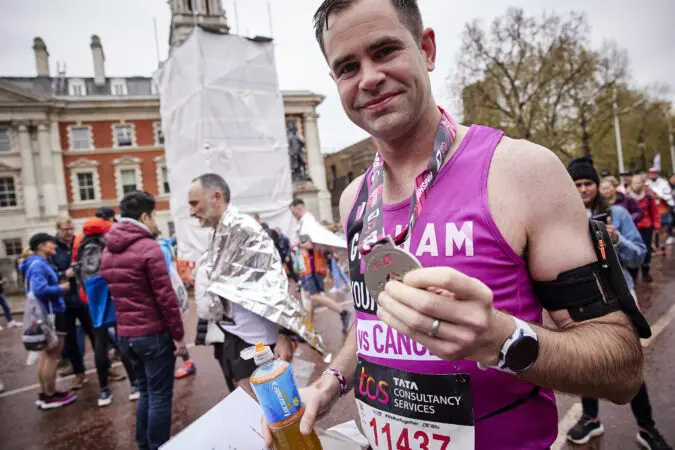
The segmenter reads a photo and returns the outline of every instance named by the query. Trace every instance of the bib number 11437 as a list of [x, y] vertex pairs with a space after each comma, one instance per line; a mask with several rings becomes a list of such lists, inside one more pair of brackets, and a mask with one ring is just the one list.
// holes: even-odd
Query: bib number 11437
[[393, 426], [391, 422], [378, 422], [374, 416], [370, 422], [371, 431], [373, 432], [373, 439], [376, 447], [391, 450], [447, 450], [452, 438], [445, 435], [432, 432], [426, 432], [422, 430], [412, 430], [395, 422]]

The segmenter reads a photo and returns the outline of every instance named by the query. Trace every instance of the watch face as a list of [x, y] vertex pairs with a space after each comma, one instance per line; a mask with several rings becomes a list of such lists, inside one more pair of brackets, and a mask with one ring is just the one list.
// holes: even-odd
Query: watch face
[[505, 356], [506, 367], [515, 372], [521, 372], [526, 370], [537, 360], [539, 349], [539, 342], [534, 338], [530, 336], [522, 336], [515, 341], [509, 348], [506, 357]]

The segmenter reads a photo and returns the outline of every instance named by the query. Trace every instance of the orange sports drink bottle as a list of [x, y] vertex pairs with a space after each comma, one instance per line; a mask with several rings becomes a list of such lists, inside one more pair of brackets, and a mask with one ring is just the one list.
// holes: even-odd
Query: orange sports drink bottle
[[254, 358], [257, 368], [250, 377], [250, 382], [264, 413], [273, 435], [275, 450], [319, 450], [323, 448], [315, 431], [305, 437], [300, 431], [299, 424], [304, 411], [304, 406], [300, 399], [290, 364], [282, 360], [275, 360], [271, 348], [260, 342], [254, 346], [244, 349], [241, 353], [242, 359], [249, 359]]

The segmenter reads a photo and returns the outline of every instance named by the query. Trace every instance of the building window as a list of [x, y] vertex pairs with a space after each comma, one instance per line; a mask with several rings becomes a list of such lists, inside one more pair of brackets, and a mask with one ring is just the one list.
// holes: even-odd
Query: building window
[[169, 236], [172, 237], [175, 235], [175, 225], [173, 221], [168, 221], [167, 225], [168, 225]]
[[76, 150], [88, 150], [92, 148], [91, 141], [91, 131], [89, 127], [70, 127], [71, 149]]
[[159, 146], [163, 146], [164, 144], [164, 137], [161, 125], [161, 122], [154, 122], [153, 124], [155, 140], [155, 145]]
[[138, 190], [137, 187], [136, 169], [120, 169], [120, 174], [123, 196], [131, 192]]
[[9, 131], [6, 129], [0, 129], [0, 153], [2, 153], [9, 152], [11, 149], [10, 144]]
[[115, 79], [111, 81], [111, 94], [117, 96], [125, 96], [128, 94], [127, 89], [126, 81], [123, 79]]
[[21, 256], [23, 250], [22, 247], [22, 242], [20, 238], [15, 238], [11, 239], [7, 239], [3, 241], [5, 249], [5, 253], [7, 257], [17, 257]]
[[15, 182], [13, 177], [2, 177], [0, 180], [0, 208], [13, 207], [17, 207], [17, 200], [15, 188]]
[[125, 124], [123, 125], [115, 125], [114, 129], [115, 147], [129, 147], [134, 145], [133, 126]]
[[353, 173], [354, 172], [350, 171], [347, 173], [347, 177], [348, 183], [351, 183], [353, 180]]
[[91, 201], [96, 199], [95, 190], [95, 186], [94, 177], [93, 173], [82, 172], [77, 174], [80, 201]]
[[70, 79], [68, 85], [69, 83], [69, 96], [86, 96], [87, 94], [86, 89], [86, 85], [84, 80], [78, 79]]
[[67, 165], [70, 172], [71, 195], [74, 202], [87, 202], [96, 201], [102, 199], [99, 175], [100, 162], [83, 159], [79, 159]]
[[170, 187], [168, 179], [168, 170], [166, 166], [165, 166], [161, 168], [162, 177], [163, 189], [163, 193], [166, 194], [170, 194]]

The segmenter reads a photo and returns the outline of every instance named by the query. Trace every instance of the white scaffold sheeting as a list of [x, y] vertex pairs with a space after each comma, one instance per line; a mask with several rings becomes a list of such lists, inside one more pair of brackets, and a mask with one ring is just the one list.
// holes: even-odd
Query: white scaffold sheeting
[[155, 75], [161, 102], [160, 112], [165, 139], [165, 149], [171, 194], [170, 203], [175, 226], [180, 258], [196, 261], [206, 249], [210, 230], [201, 229], [196, 220], [189, 217], [187, 193], [192, 180], [202, 174], [212, 172], [222, 175], [232, 191], [231, 203], [244, 212], [256, 212], [273, 227], [279, 226], [285, 234], [292, 230], [292, 219], [288, 207], [292, 199], [292, 187], [283, 100], [278, 83], [272, 42], [256, 42], [239, 36], [217, 34], [196, 28], [190, 38], [180, 47], [174, 50], [169, 58]]

